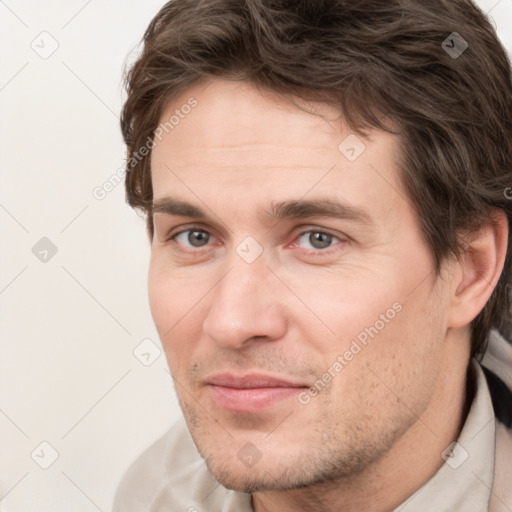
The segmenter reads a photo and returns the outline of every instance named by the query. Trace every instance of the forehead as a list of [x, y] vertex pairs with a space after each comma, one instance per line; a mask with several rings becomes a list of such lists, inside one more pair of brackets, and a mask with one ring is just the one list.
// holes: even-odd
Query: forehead
[[[217, 203], [223, 198], [232, 204], [247, 208], [253, 199], [263, 206], [265, 202], [295, 200], [304, 196], [310, 199], [328, 194], [335, 199], [341, 199], [348, 203], [380, 207], [386, 211], [393, 203], [405, 201], [396, 163], [399, 147], [398, 137], [384, 132], [373, 132], [365, 138], [352, 132], [334, 109], [322, 104], [295, 105], [287, 98], [261, 91], [246, 82], [233, 82], [216, 80], [206, 84], [198, 84], [173, 100], [165, 110], [160, 120], [162, 127], [173, 115], [175, 123], [157, 139], [152, 152], [152, 178], [155, 201], [170, 195], [198, 202], [207, 197]], [[193, 109], [183, 107], [189, 104], [195, 104]]]

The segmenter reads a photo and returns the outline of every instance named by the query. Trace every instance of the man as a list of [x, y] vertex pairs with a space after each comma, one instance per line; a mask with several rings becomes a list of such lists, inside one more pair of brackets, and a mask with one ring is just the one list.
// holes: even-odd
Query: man
[[[485, 15], [468, 0], [302, 0], [174, 0], [163, 7], [145, 32], [143, 50], [127, 76], [128, 95], [121, 124], [128, 149], [127, 197], [129, 204], [146, 212], [152, 252], [149, 276], [149, 300], [186, 422], [178, 424], [136, 461], [119, 488], [115, 511], [289, 512], [294, 511], [511, 511], [511, 393], [502, 380], [510, 379], [510, 346], [497, 331], [507, 329], [512, 256], [510, 244], [512, 145], [512, 82], [509, 61]], [[478, 361], [491, 338], [495, 371], [484, 370]]]

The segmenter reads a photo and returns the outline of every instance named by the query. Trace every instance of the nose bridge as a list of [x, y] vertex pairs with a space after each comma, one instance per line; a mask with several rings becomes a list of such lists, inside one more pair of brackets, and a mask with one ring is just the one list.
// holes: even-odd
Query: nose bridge
[[286, 330], [286, 319], [279, 300], [279, 293], [272, 284], [272, 273], [267, 267], [263, 258], [259, 258], [255, 261], [249, 263], [236, 254], [230, 261], [230, 269], [212, 290], [209, 309], [203, 325], [204, 332], [218, 344], [235, 348], [242, 345], [248, 340], [255, 337], [270, 339], [280, 338]]

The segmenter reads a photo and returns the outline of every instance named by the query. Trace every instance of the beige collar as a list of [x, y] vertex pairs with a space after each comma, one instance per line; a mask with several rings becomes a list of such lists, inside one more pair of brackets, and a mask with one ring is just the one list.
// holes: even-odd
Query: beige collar
[[480, 512], [488, 510], [494, 475], [495, 449], [495, 417], [491, 399], [485, 376], [480, 366], [476, 361], [471, 361], [472, 369], [475, 380], [475, 394], [467, 418], [457, 442], [452, 445], [440, 455], [445, 461], [443, 465], [433, 477], [405, 502], [394, 510], [393, 512], [450, 512], [456, 511], [473, 512]]

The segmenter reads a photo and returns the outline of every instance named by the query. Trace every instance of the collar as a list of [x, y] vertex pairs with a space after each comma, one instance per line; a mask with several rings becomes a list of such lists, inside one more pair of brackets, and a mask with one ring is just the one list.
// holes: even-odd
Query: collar
[[480, 512], [488, 509], [494, 476], [495, 436], [495, 415], [489, 390], [483, 370], [476, 361], [472, 359], [469, 370], [473, 374], [475, 393], [464, 425], [457, 442], [452, 444], [440, 455], [445, 462], [435, 475], [404, 503], [392, 512], [426, 512], [434, 510], [438, 512], [450, 512], [454, 510], [463, 510], [467, 512]]

